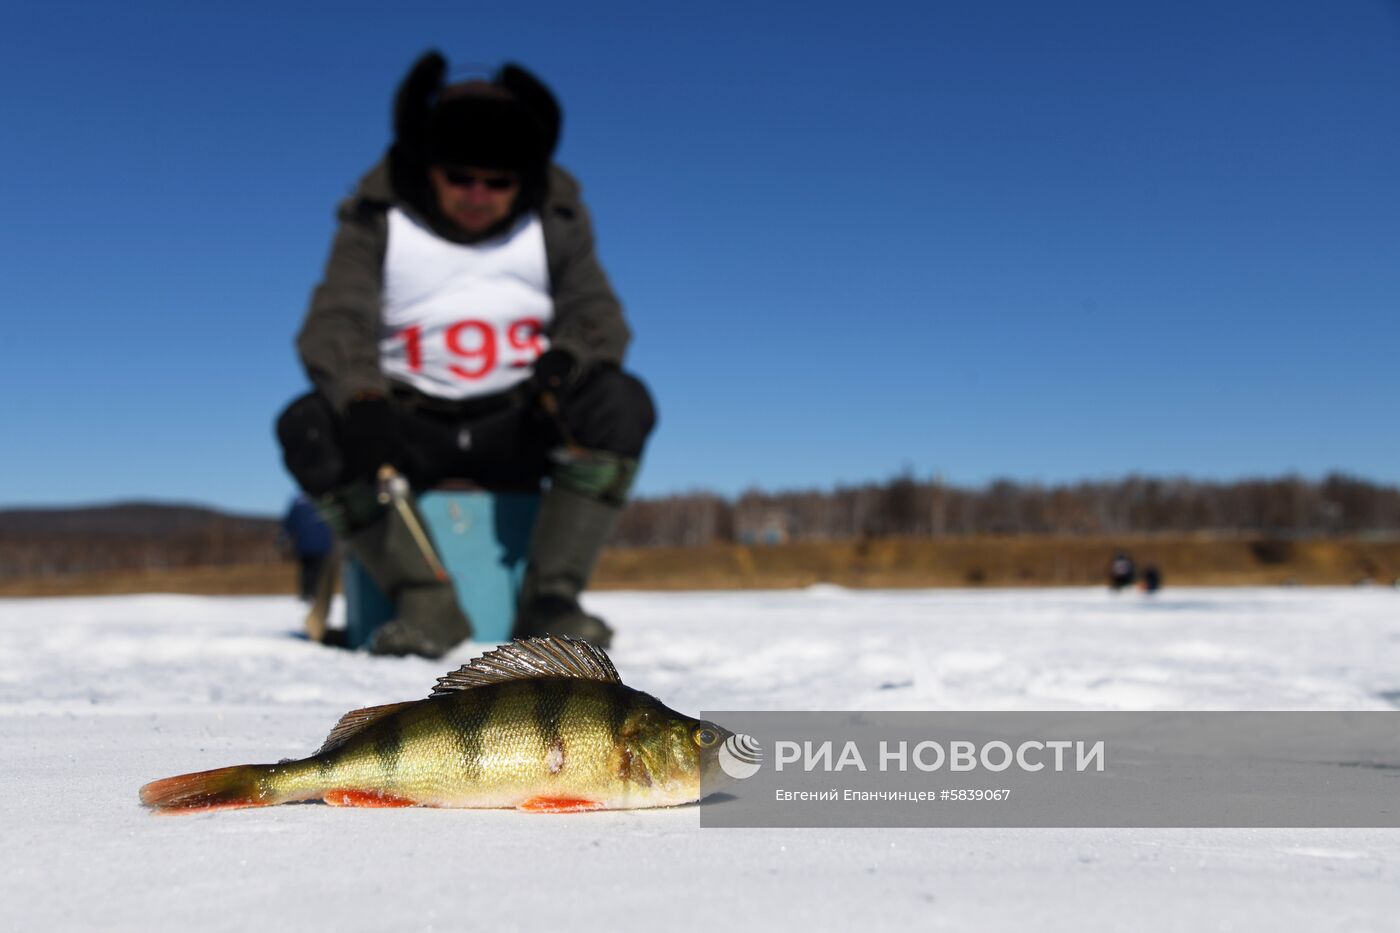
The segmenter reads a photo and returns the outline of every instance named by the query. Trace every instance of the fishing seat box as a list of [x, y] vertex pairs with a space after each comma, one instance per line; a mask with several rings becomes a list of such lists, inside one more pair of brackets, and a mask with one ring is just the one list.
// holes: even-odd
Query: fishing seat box
[[[455, 587], [459, 603], [473, 624], [475, 642], [501, 643], [509, 640], [540, 497], [539, 490], [500, 490], [456, 486], [436, 488], [417, 497], [418, 510]], [[366, 647], [375, 631], [394, 616], [394, 605], [353, 557], [346, 557], [343, 568], [343, 584], [346, 613], [347, 643], [352, 648]]]

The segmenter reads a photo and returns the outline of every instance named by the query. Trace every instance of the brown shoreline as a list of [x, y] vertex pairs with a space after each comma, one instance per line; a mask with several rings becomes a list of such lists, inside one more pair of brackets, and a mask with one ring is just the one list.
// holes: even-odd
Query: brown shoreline
[[[808, 542], [760, 546], [720, 544], [691, 548], [611, 549], [604, 554], [595, 579], [595, 589], [706, 590], [791, 588], [826, 583], [856, 588], [1059, 586], [1098, 585], [1104, 583], [1107, 563], [1117, 549], [1127, 550], [1141, 567], [1154, 563], [1163, 573], [1165, 585], [1346, 585], [1366, 581], [1389, 583], [1400, 577], [1400, 540], [1351, 538], [1293, 540], [1240, 536], [1131, 536], [1108, 538], [980, 537], [958, 538], [891, 538], [862, 541]], [[202, 594], [292, 594], [296, 570], [290, 562], [98, 573], [0, 581], [0, 597], [127, 594], [156, 592]]]

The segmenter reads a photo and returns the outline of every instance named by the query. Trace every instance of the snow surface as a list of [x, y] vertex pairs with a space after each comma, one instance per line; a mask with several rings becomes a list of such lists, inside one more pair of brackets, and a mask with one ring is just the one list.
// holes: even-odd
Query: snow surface
[[[354, 810], [313, 804], [173, 817], [154, 817], [136, 802], [140, 783], [177, 773], [311, 753], [343, 711], [426, 695], [438, 675], [480, 653], [484, 646], [463, 646], [447, 660], [384, 659], [320, 648], [298, 638], [302, 608], [290, 598], [155, 596], [0, 600], [0, 834], [0, 930], [431, 930], [876, 929], [1390, 930], [1400, 916], [1400, 832], [1386, 830], [700, 830], [697, 808], [553, 816], [490, 811]], [[613, 657], [626, 682], [685, 712], [725, 709], [1390, 709], [1400, 704], [1400, 594], [1386, 589], [1176, 589], [1152, 598], [1090, 590], [867, 592], [822, 586], [802, 591], [746, 593], [591, 593], [586, 602], [620, 630]]]

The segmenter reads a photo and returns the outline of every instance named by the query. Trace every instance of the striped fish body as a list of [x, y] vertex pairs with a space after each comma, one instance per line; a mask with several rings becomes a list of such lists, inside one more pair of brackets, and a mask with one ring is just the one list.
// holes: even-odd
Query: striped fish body
[[729, 735], [719, 727], [675, 712], [651, 696], [623, 685], [604, 654], [586, 643], [551, 638], [530, 640], [503, 647], [441, 679], [432, 696], [422, 700], [354, 711], [343, 718], [320, 751], [308, 758], [274, 765], [247, 765], [156, 781], [142, 789], [142, 801], [159, 809], [176, 810], [258, 806], [308, 800], [362, 806], [504, 807], [553, 811], [668, 806], [698, 800], [706, 752]]

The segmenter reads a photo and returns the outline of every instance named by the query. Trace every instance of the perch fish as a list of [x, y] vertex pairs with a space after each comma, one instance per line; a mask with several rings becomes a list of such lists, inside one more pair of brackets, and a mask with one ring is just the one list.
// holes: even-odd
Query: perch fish
[[319, 800], [335, 806], [381, 807], [506, 808], [545, 812], [666, 807], [699, 800], [702, 773], [715, 766], [716, 756], [708, 753], [732, 734], [716, 725], [675, 712], [648, 694], [625, 686], [605, 652], [585, 642], [564, 637], [545, 637], [507, 643], [440, 678], [428, 698], [355, 710], [343, 716], [315, 755], [274, 764], [240, 765], [160, 779], [140, 788], [140, 801], [160, 812], [193, 812]]

